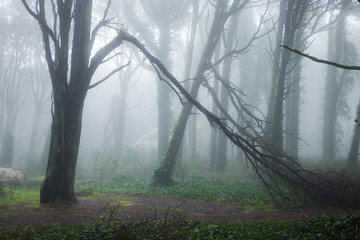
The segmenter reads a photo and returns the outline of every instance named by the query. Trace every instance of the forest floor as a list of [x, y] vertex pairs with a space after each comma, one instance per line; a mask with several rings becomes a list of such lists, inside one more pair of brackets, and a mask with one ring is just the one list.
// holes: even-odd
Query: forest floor
[[[121, 194], [106, 194], [100, 197], [94, 197], [88, 196], [79, 198], [78, 202], [74, 203], [48, 204], [30, 203], [17, 203], [0, 206], [0, 226], [21, 225], [59, 224], [64, 223], [79, 223], [84, 222], [88, 223], [95, 222], [115, 220], [129, 221], [138, 220], [150, 220], [163, 219], [171, 221], [196, 220], [212, 222], [219, 222], [224, 221], [233, 222], [252, 221], [275, 220], [291, 220], [310, 217], [319, 216], [323, 214], [336, 215], [349, 215], [349, 212], [337, 209], [305, 208], [299, 209], [287, 209], [279, 210], [275, 209], [259, 210], [252, 210], [251, 206], [242, 205], [238, 203], [229, 203], [214, 201], [182, 200], [180, 199]], [[355, 215], [359, 215], [359, 211], [350, 213]]]

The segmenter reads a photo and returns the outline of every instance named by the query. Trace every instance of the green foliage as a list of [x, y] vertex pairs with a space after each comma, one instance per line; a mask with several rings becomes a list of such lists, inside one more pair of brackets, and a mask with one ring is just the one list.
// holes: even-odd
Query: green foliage
[[250, 239], [255, 240], [270, 239], [303, 239], [334, 240], [340, 239], [345, 240], [356, 240], [360, 239], [360, 233], [358, 227], [360, 223], [360, 217], [348, 216], [341, 216], [337, 217], [327, 216], [284, 222], [269, 221], [259, 222], [227, 223], [229, 222], [215, 223], [199, 222], [195, 221], [183, 222], [150, 221], [122, 222], [108, 222], [104, 221], [93, 224], [84, 224], [72, 225], [68, 224], [56, 225], [28, 226], [6, 227], [0, 233], [0, 239], [97, 239], [198, 239]]
[[85, 189], [97, 192], [111, 192], [127, 194], [134, 194], [167, 197], [172, 197], [184, 199], [213, 200], [217, 201], [236, 202], [253, 205], [262, 205], [271, 203], [271, 199], [262, 183], [254, 180], [234, 178], [220, 179], [221, 178], [209, 179], [204, 178], [194, 179], [178, 180], [176, 185], [169, 187], [156, 187], [152, 186], [151, 178], [143, 178], [124, 176], [118, 176], [104, 181], [100, 181], [95, 179], [91, 180], [78, 180], [75, 185], [77, 189]]
[[25, 183], [13, 182], [15, 183], [9, 182], [3, 183], [3, 190], [5, 194], [4, 196], [0, 198], [0, 206], [8, 206], [19, 203], [30, 202], [38, 202], [39, 200], [40, 195], [39, 190], [40, 184], [38, 180], [31, 180]]

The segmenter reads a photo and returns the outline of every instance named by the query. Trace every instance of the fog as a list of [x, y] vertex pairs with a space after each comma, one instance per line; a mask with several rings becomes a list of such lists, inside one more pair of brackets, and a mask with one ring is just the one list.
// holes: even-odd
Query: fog
[[[83, 111], [78, 168], [91, 172], [91, 168], [110, 158], [118, 161], [120, 173], [127, 163], [127, 168], [146, 169], [149, 176], [159, 164], [163, 153], [158, 152], [159, 127], [158, 87], [159, 80], [169, 94], [169, 99], [164, 98], [165, 104], [170, 107], [169, 126], [161, 126], [169, 131], [168, 142], [179, 117], [182, 107], [179, 97], [170, 86], [160, 79], [154, 69], [140, 52], [129, 43], [124, 43], [98, 68], [89, 85], [99, 82], [115, 69], [130, 62], [127, 66], [97, 86], [88, 90]], [[38, 24], [26, 11], [20, 2], [7, 0], [0, 3], [0, 99], [0, 167], [9, 167], [27, 171], [29, 175], [43, 175], [46, 163], [40, 159], [50, 151], [48, 143], [53, 110], [53, 97], [50, 78], [43, 50], [41, 33]], [[189, 79], [184, 79], [192, 25], [193, 1], [158, 1], [142, 6], [143, 1], [114, 1], [109, 10], [110, 23], [98, 32], [92, 55], [116, 34], [115, 28], [122, 28], [137, 37], [151, 53], [155, 55], [183, 85], [192, 84], [207, 38], [214, 14], [214, 1], [199, 0], [199, 11]], [[286, 73], [285, 93], [282, 124], [284, 132], [286, 118], [285, 103], [292, 92], [300, 91], [298, 138], [299, 152], [294, 155], [301, 160], [322, 161], [336, 160], [346, 164], [352, 140], [360, 95], [360, 76], [358, 71], [336, 70], [337, 82], [341, 82], [339, 86], [346, 85], [335, 102], [338, 111], [333, 115], [336, 119], [335, 144], [335, 155], [330, 159], [326, 159], [323, 148], [324, 138], [324, 116], [327, 75], [329, 66], [292, 54]], [[232, 84], [240, 89], [242, 100], [252, 106], [253, 113], [266, 122], [274, 69], [274, 53], [276, 49], [279, 17], [279, 1], [273, 1], [267, 7], [267, 1], [252, 1], [239, 12], [235, 21], [234, 42], [230, 49], [240, 49], [256, 36], [242, 53], [230, 55], [231, 70], [229, 77]], [[335, 9], [319, 13], [319, 19], [308, 11], [303, 24], [307, 24], [301, 38], [306, 42], [298, 50], [318, 58], [349, 65], [359, 65], [360, 17], [358, 8], [338, 5]], [[210, 164], [210, 154], [211, 126], [205, 116], [193, 109], [189, 119], [183, 142], [182, 156], [187, 162]], [[228, 20], [212, 59], [213, 63], [225, 54], [226, 44], [230, 38], [231, 20]], [[213, 101], [206, 87], [201, 86], [196, 99], [209, 110], [213, 110]], [[329, 55], [328, 47], [343, 40], [336, 40], [334, 32], [339, 31], [339, 26], [344, 26], [342, 38], [346, 42], [339, 46], [341, 53]], [[100, 20], [106, 5], [101, 1], [94, 1], [92, 27]], [[115, 126], [119, 124], [120, 95], [126, 93], [126, 99], [123, 133]], [[227, 161], [243, 162], [244, 158], [238, 159], [236, 147], [227, 141]], [[301, 78], [296, 80], [291, 79], [296, 61], [300, 61]], [[212, 71], [206, 71], [209, 86], [214, 84], [214, 75]], [[230, 103], [228, 110], [235, 119], [239, 119], [237, 111]], [[191, 124], [196, 117], [196, 145], [192, 139], [194, 130]], [[221, 74], [225, 68], [224, 61], [217, 66]], [[291, 88], [297, 80], [301, 90]], [[356, 49], [344, 50], [350, 43]], [[7, 133], [13, 136], [13, 142], [6, 137]], [[231, 165], [227, 165], [229, 171], [235, 171]], [[331, 32], [334, 43], [329, 44]], [[288, 137], [284, 134], [284, 147]], [[122, 139], [122, 147], [116, 137]], [[358, 3], [349, 1], [349, 5]], [[180, 93], [180, 98], [185, 99]]]

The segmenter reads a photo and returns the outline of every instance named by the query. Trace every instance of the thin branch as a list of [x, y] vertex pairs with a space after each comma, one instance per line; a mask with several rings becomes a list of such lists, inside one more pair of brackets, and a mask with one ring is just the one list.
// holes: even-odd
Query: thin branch
[[334, 62], [321, 59], [319, 59], [315, 57], [304, 53], [295, 49], [293, 49], [288, 46], [284, 45], [279, 45], [282, 47], [286, 49], [299, 55], [307, 58], [311, 60], [316, 62], [325, 64], [334, 66], [340, 68], [348, 70], [360, 70], [360, 66], [353, 66], [345, 65]]
[[113, 75], [129, 65], [130, 65], [131, 62], [129, 61], [128, 63], [117, 68], [116, 68], [105, 77], [101, 80], [89, 86], [88, 89], [94, 88], [95, 87], [104, 82]]
[[21, 0], [24, 6], [30, 15], [37, 20], [40, 24], [42, 28], [45, 32], [49, 34], [55, 45], [57, 45], [57, 39], [55, 34], [52, 29], [48, 26], [46, 21], [43, 15], [36, 13], [31, 9], [26, 1], [27, 0]]
[[96, 38], [96, 36], [99, 30], [104, 26], [110, 22], [110, 20], [106, 19], [111, 3], [111, 0], [108, 0], [107, 5], [104, 11], [102, 19], [99, 22], [94, 28], [91, 34], [90, 47], [91, 50], [93, 46]]

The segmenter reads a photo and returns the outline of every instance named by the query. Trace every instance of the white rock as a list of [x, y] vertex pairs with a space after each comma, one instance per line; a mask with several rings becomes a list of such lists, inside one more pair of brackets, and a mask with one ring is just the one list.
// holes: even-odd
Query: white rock
[[3, 182], [11, 180], [17, 180], [21, 182], [27, 181], [25, 176], [22, 172], [9, 168], [0, 168], [0, 181]]

